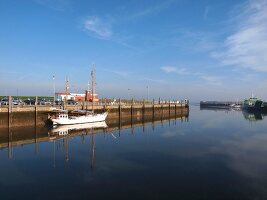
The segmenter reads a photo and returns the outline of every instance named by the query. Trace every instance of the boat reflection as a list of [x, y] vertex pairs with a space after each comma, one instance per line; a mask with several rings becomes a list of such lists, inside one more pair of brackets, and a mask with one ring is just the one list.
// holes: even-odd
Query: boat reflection
[[108, 127], [105, 121], [100, 122], [89, 123], [81, 124], [65, 125], [57, 126], [53, 127], [48, 133], [49, 136], [52, 136], [57, 135], [62, 136], [66, 135], [71, 131], [87, 129], [108, 128], [106, 127]]
[[[69, 148], [68, 150], [69, 142], [69, 136], [76, 133], [80, 134], [84, 132], [91, 135], [91, 169], [94, 170], [95, 156], [95, 151], [94, 134], [96, 130], [100, 129], [102, 130], [108, 127], [105, 121], [100, 122], [88, 123], [80, 124], [66, 125], [56, 126], [51, 129], [48, 133], [48, 135], [52, 141], [53, 139], [54, 144], [54, 153], [53, 157], [54, 157], [53, 167], [55, 167], [55, 143], [56, 141], [60, 142], [60, 139], [63, 139], [63, 145], [65, 148], [65, 162], [69, 162]], [[84, 135], [82, 135], [83, 139], [83, 145], [84, 143]]]
[[245, 119], [249, 121], [252, 121], [263, 120], [263, 119], [267, 114], [267, 112], [253, 111], [255, 112], [250, 111], [250, 112], [243, 110], [242, 112]]

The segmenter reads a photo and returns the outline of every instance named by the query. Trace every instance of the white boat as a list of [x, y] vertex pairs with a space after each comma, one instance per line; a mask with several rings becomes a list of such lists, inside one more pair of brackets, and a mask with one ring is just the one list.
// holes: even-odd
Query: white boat
[[99, 114], [95, 114], [94, 111], [94, 65], [92, 67], [91, 77], [92, 75], [92, 111], [78, 110], [76, 110], [73, 112], [77, 114], [75, 115], [69, 115], [66, 108], [67, 106], [68, 83], [68, 80], [66, 80], [66, 89], [65, 106], [65, 110], [59, 109], [53, 110], [58, 112], [57, 113], [56, 118], [54, 118], [50, 117], [50, 119], [53, 123], [53, 125], [63, 125], [78, 124], [89, 123], [105, 121], [106, 118], [108, 113], [106, 112]]
[[78, 124], [89, 123], [105, 121], [105, 120], [107, 116], [107, 112], [99, 114], [91, 114], [79, 116], [69, 116], [68, 113], [59, 113], [57, 117], [53, 119], [52, 117], [51, 121], [53, 122], [53, 125], [63, 125]]

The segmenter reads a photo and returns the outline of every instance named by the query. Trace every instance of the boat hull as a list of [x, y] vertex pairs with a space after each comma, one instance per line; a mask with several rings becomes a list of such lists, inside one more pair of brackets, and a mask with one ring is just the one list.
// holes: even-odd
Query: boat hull
[[89, 123], [105, 121], [106, 117], [107, 117], [107, 113], [103, 113], [101, 114], [88, 115], [80, 116], [73, 116], [66, 118], [61, 118], [51, 119], [54, 125], [65, 125], [78, 124]]

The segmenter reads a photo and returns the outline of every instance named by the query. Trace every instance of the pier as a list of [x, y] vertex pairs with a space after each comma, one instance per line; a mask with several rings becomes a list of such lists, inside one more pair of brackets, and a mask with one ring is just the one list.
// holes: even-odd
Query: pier
[[[108, 115], [107, 120], [117, 120], [121, 123], [127, 118], [131, 118], [133, 122], [135, 118], [151, 119], [151, 120], [159, 118], [168, 117], [172, 117], [185, 114], [186, 116], [189, 112], [189, 106], [188, 101], [157, 101], [133, 100], [127, 101], [119, 100], [115, 103], [112, 101], [108, 101], [104, 99], [98, 103], [93, 103], [93, 106], [91, 102], [80, 102], [76, 105], [67, 105], [67, 108], [70, 111], [74, 110], [85, 109], [91, 110], [92, 106], [94, 107], [94, 112], [99, 113], [104, 111], [108, 111]], [[1, 106], [0, 109], [0, 128], [7, 127], [33, 126], [38, 125], [45, 125], [47, 118], [47, 113], [53, 108], [66, 108], [64, 105], [54, 105], [56, 106], [48, 105], [13, 105], [10, 103], [9, 105]]]
[[[135, 129], [140, 128], [145, 132], [146, 127], [150, 127], [154, 130], [155, 126], [169, 122], [169, 126], [178, 123], [188, 122], [189, 112], [174, 112], [170, 115], [160, 115], [147, 117], [147, 118], [135, 116], [136, 117], [124, 117], [123, 120], [115, 119], [110, 118], [106, 120], [108, 126], [105, 128], [96, 128], [92, 129], [74, 130], [69, 130], [67, 135], [54, 135], [51, 130], [53, 129], [47, 127], [38, 125], [32, 126], [26, 126], [0, 127], [0, 149], [8, 148], [8, 158], [11, 159], [14, 157], [13, 148], [15, 147], [32, 144], [35, 144], [35, 152], [37, 153], [39, 148], [38, 144], [43, 142], [52, 141], [62, 138], [69, 137], [69, 138], [78, 136], [82, 137], [82, 141], [85, 135], [96, 134], [98, 133], [109, 134], [116, 132], [116, 137], [123, 137], [119, 131], [126, 129], [130, 129], [132, 134], [135, 134]], [[19, 123], [22, 124], [25, 118], [24, 119], [21, 118], [16, 122], [23, 121]], [[30, 120], [31, 116], [25, 119], [27, 120]]]

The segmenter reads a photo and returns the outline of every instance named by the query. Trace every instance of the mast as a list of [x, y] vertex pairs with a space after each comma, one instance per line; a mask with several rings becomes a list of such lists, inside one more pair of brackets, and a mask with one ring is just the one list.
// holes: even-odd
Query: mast
[[68, 87], [69, 89], [68, 84], [68, 79], [66, 76], [66, 84], [65, 88], [66, 86], [65, 90], [66, 88], [65, 101], [65, 110], [67, 110], [67, 106], [68, 104], [67, 100], [68, 96]]
[[92, 80], [92, 113], [94, 113], [94, 64], [92, 64], [91, 78]]

